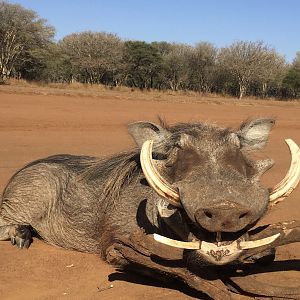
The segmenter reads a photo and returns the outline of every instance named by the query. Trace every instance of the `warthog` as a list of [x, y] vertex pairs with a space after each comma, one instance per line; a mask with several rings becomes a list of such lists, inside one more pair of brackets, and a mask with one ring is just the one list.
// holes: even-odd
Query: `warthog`
[[238, 129], [222, 128], [204, 123], [167, 125], [163, 122], [159, 125], [147, 122], [138, 122], [129, 125], [129, 132], [138, 145], [138, 149], [127, 153], [118, 154], [108, 159], [101, 159], [85, 156], [57, 155], [31, 162], [16, 173], [10, 180], [3, 193], [1, 203], [0, 226], [0, 240], [9, 240], [20, 248], [28, 248], [34, 234], [51, 244], [70, 249], [100, 254], [103, 259], [119, 267], [131, 269], [148, 275], [178, 279], [216, 299], [229, 299], [231, 294], [223, 283], [231, 284], [230, 289], [261, 295], [289, 296], [299, 294], [299, 289], [280, 290], [260, 287], [256, 294], [255, 286], [247, 284], [239, 277], [230, 273], [226, 279], [223, 272], [213, 273], [215, 265], [238, 265], [247, 262], [262, 262], [273, 261], [275, 246], [300, 241], [300, 226], [296, 221], [256, 229], [252, 229], [272, 205], [287, 196], [296, 186], [300, 177], [300, 156], [298, 147], [292, 140], [286, 140], [293, 156], [289, 173], [275, 189], [268, 189], [260, 185], [260, 178], [274, 163], [269, 159], [256, 161], [250, 158], [249, 152], [264, 148], [275, 120], [268, 118], [260, 118], [243, 122]]

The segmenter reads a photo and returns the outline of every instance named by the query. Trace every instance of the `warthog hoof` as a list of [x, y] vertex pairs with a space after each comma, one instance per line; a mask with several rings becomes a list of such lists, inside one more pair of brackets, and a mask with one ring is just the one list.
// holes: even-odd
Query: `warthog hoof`
[[17, 247], [21, 249], [25, 248], [28, 249], [32, 241], [32, 235], [31, 231], [29, 227], [24, 225], [19, 225], [15, 228], [15, 232], [14, 235], [11, 236], [11, 241], [12, 245], [16, 245]]

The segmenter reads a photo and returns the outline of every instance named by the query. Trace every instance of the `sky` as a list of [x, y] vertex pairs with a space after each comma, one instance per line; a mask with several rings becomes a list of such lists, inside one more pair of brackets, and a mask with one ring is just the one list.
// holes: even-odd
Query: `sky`
[[238, 40], [253, 41], [263, 40], [266, 44], [275, 49], [290, 62], [295, 58], [296, 52], [300, 50], [300, 1], [296, 0], [158, 0], [50, 0], [10, 0], [6, 2], [20, 4], [24, 7], [36, 11], [41, 18], [47, 19], [49, 24], [55, 27], [56, 31], [55, 39], [58, 40], [69, 34], [88, 30], [95, 31], [103, 31], [113, 33], [126, 40], [142, 40], [147, 42], [158, 41], [179, 42], [193, 45], [202, 41], [210, 42], [219, 48], [225, 47]]

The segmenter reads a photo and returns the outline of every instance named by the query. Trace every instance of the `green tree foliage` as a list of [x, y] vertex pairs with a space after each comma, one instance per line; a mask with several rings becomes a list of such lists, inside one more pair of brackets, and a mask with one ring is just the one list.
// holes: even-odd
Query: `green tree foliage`
[[0, 4], [0, 81], [4, 81], [11, 76], [16, 69], [21, 67], [32, 58], [31, 52], [39, 48], [40, 49], [45, 48], [52, 39], [54, 35], [54, 28], [46, 24], [45, 20], [38, 17], [38, 15], [33, 11], [26, 9], [19, 5], [15, 4], [11, 4], [2, 1]]
[[126, 79], [126, 83], [130, 86], [137, 87], [143, 89], [155, 88], [155, 83], [158, 77], [158, 73], [162, 68], [162, 56], [158, 49], [152, 45], [142, 41], [127, 41], [125, 43], [123, 59], [125, 67], [124, 71]]
[[296, 58], [295, 59], [292, 65], [288, 71], [284, 79], [283, 80], [283, 88], [284, 86], [283, 92], [283, 96], [285, 97], [298, 98], [300, 97], [300, 52], [297, 52]]
[[24, 78], [31, 80], [41, 81], [48, 82], [63, 82], [70, 83], [72, 80], [72, 67], [69, 56], [64, 53], [57, 43], [49, 43], [48, 46], [41, 49], [39, 48], [32, 50], [30, 54], [32, 58], [22, 66], [22, 74]]

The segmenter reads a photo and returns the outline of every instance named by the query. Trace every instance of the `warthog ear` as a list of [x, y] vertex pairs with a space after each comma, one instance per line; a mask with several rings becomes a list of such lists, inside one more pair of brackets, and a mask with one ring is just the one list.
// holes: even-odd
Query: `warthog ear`
[[155, 146], [166, 139], [170, 134], [166, 129], [161, 126], [155, 124], [150, 122], [146, 122], [140, 121], [142, 122], [137, 122], [129, 124], [128, 126], [128, 130], [130, 134], [134, 139], [137, 145], [141, 148], [144, 142], [148, 140], [153, 140], [154, 142], [154, 146]]
[[257, 119], [251, 120], [242, 123], [238, 132], [237, 133], [238, 138], [239, 136], [241, 148], [252, 150], [262, 149], [265, 145], [269, 137], [270, 132], [275, 123], [275, 120], [271, 118], [261, 118]]

